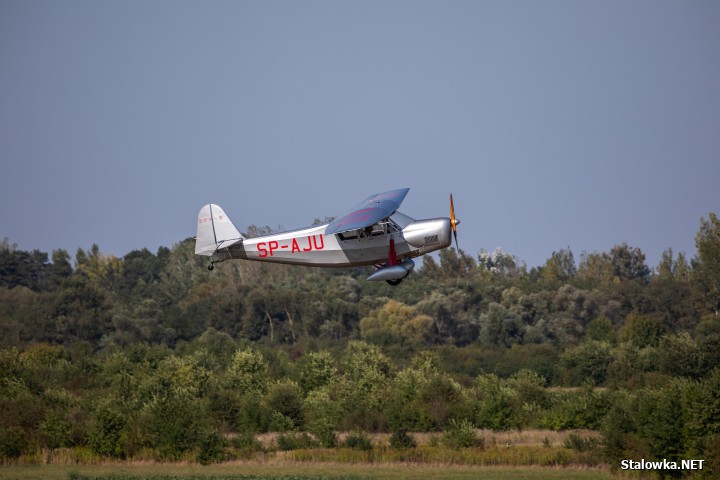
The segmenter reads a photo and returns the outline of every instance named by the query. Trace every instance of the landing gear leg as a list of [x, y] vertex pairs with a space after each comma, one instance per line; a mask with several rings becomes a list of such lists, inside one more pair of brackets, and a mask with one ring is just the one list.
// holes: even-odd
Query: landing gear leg
[[402, 281], [402, 279], [399, 279], [395, 280], [386, 280], [387, 283], [392, 286], [395, 286], [399, 285]]

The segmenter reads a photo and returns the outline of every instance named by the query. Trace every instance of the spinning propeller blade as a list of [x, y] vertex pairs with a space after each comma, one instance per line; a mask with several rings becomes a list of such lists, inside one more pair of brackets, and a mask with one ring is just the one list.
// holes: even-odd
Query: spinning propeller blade
[[460, 220], [455, 217], [453, 198], [452, 193], [450, 193], [450, 217], [451, 227], [454, 237], [456, 247], [459, 251], [459, 247], [457, 237], [457, 225], [460, 224]]

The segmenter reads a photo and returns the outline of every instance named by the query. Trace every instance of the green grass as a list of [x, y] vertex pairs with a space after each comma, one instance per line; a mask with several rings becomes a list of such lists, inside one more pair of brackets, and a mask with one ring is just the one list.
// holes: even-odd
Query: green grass
[[592, 469], [521, 467], [490, 467], [391, 465], [310, 463], [274, 464], [233, 462], [229, 464], [203, 466], [192, 464], [119, 464], [87, 466], [43, 465], [0, 466], [0, 480], [18, 479], [39, 480], [63, 480], [93, 478], [120, 480], [167, 480], [171, 479], [198, 480], [313, 480], [317, 478], [343, 480], [387, 479], [432, 480], [473, 480], [481, 477], [485, 480], [551, 480], [555, 479], [606, 480], [613, 478], [607, 471]]

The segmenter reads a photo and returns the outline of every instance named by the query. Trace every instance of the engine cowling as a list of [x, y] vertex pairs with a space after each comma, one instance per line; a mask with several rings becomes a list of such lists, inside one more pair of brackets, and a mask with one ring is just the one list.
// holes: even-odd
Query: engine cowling
[[451, 240], [450, 233], [450, 219], [446, 218], [438, 218], [426, 220], [417, 220], [406, 227], [402, 230], [403, 236], [408, 243], [417, 248], [436, 246], [441, 248], [449, 245]]

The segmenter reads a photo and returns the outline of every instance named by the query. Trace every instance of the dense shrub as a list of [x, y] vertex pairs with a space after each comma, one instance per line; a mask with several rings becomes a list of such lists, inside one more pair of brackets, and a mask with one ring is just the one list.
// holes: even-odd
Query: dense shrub
[[348, 434], [343, 443], [344, 447], [368, 451], [372, 450], [372, 443], [370, 439], [366, 433], [362, 431], [355, 431]]
[[18, 427], [12, 427], [5, 429], [0, 429], [0, 459], [10, 459], [20, 457], [27, 447], [28, 443], [28, 439], [24, 430]]
[[407, 432], [407, 430], [402, 429], [398, 429], [393, 432], [390, 438], [390, 446], [396, 449], [413, 448], [417, 447], [417, 443], [414, 438], [414, 437]]
[[319, 446], [319, 442], [307, 433], [291, 432], [293, 433], [285, 433], [278, 436], [276, 441], [279, 450], [286, 451], [299, 449], [314, 448]]
[[466, 420], [457, 421], [452, 418], [443, 434], [441, 441], [443, 445], [453, 449], [458, 449], [474, 447], [480, 448], [484, 448], [484, 439], [478, 435], [472, 423]]

